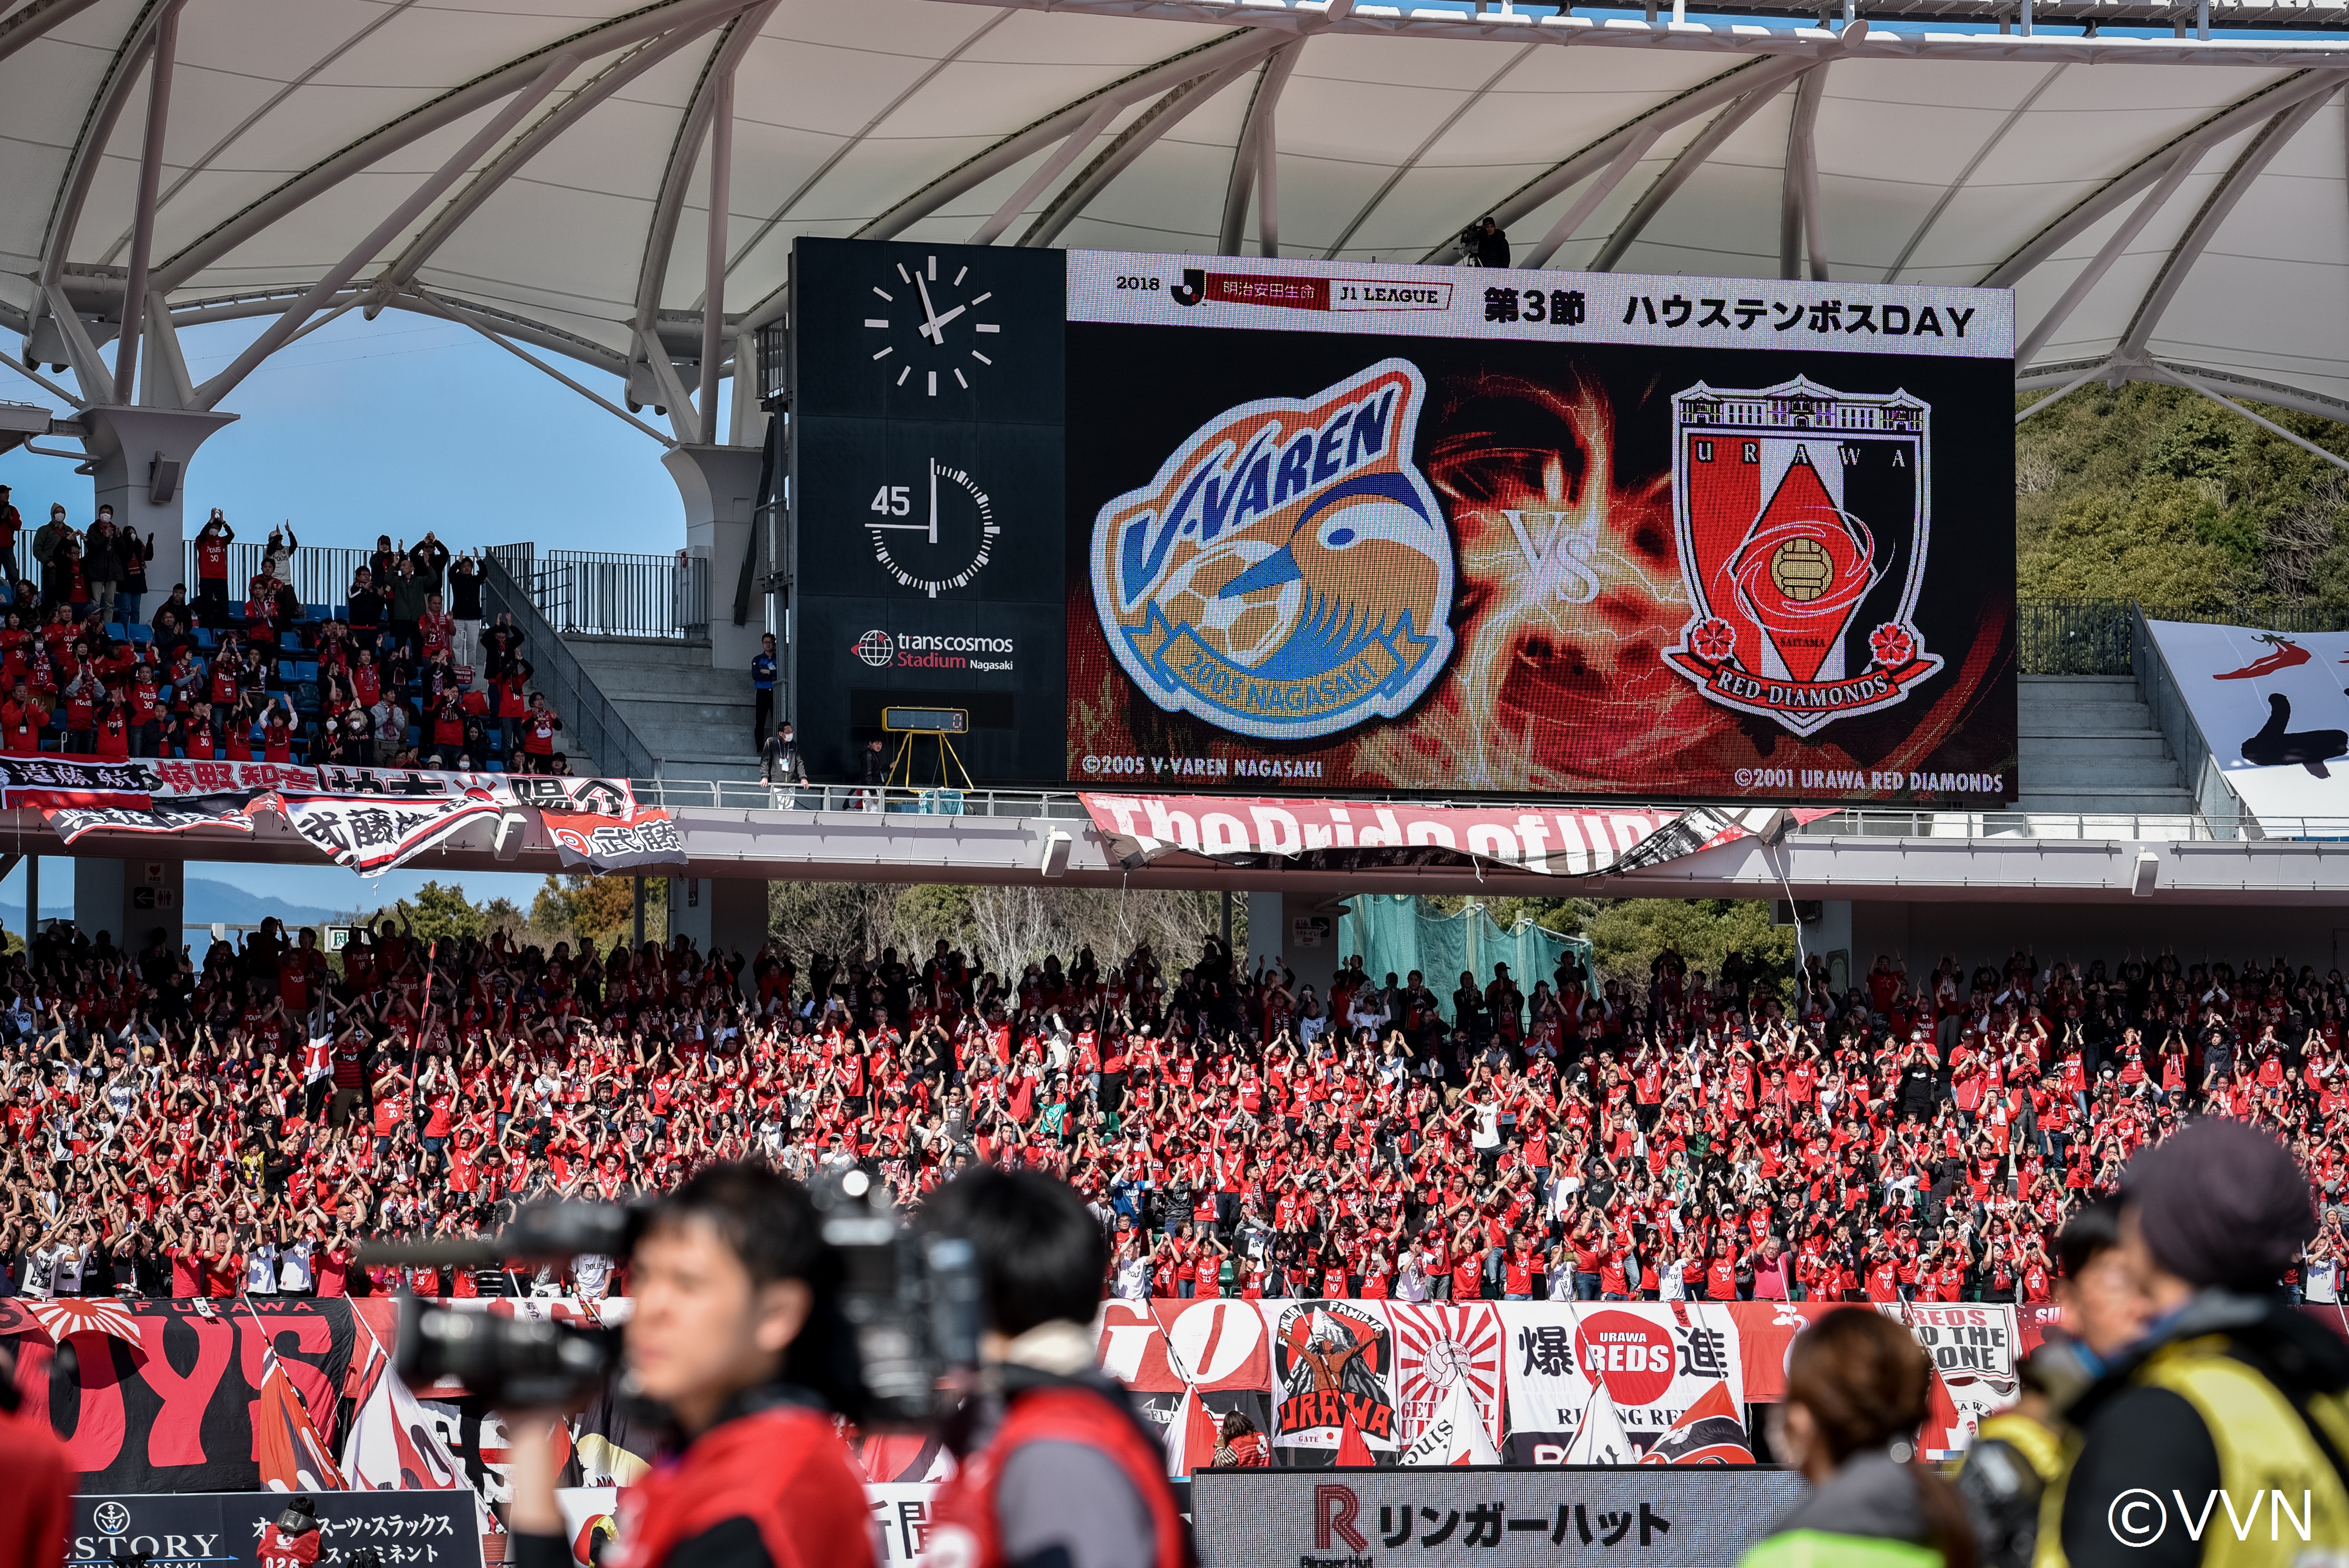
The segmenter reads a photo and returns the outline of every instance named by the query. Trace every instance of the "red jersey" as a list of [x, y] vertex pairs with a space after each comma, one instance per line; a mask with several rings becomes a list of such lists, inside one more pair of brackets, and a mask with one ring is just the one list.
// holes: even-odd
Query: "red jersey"
[[1189, 1539], [1164, 1474], [1165, 1456], [1157, 1440], [1144, 1433], [1129, 1414], [1104, 1393], [1078, 1384], [1037, 1388], [1015, 1397], [996, 1438], [940, 1490], [933, 1504], [932, 1558], [976, 1568], [1006, 1568], [998, 1493], [1005, 1456], [1030, 1442], [1072, 1442], [1111, 1459], [1123, 1472], [1150, 1512], [1154, 1568], [1186, 1568], [1193, 1561]]
[[679, 1552], [720, 1525], [740, 1520], [755, 1530], [767, 1561], [778, 1568], [874, 1568], [872, 1520], [863, 1486], [828, 1418], [810, 1409], [785, 1406], [754, 1411], [719, 1423], [621, 1494], [619, 1541], [605, 1559], [608, 1568], [687, 1568], [693, 1557]]

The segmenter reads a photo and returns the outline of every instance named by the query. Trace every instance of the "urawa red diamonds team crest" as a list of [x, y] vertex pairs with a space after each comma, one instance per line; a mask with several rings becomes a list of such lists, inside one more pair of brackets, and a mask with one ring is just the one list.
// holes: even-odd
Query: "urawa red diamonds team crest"
[[1798, 735], [1811, 735], [1837, 720], [1893, 706], [1943, 666], [1913, 624], [1930, 542], [1929, 406], [1903, 390], [1881, 395], [1840, 392], [1798, 378], [1764, 389], [1725, 389], [1697, 383], [1674, 397], [1673, 490], [1679, 557], [1692, 610], [1678, 646], [1663, 650], [1662, 659], [1722, 706], [1770, 718]]

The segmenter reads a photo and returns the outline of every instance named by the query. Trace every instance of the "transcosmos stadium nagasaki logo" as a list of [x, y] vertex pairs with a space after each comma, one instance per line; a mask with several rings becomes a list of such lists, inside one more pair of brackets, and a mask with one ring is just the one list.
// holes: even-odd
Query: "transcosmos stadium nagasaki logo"
[[1664, 650], [1663, 659], [1723, 706], [1770, 718], [1799, 735], [1809, 735], [1839, 719], [1895, 705], [1943, 664], [1927, 649], [1912, 618], [1927, 557], [1930, 529], [1928, 405], [1906, 393], [1841, 393], [1798, 378], [1763, 390], [1716, 389], [1701, 382], [1674, 397], [1673, 484], [1679, 556], [1692, 610], [1678, 646]]
[[1270, 741], [1311, 738], [1404, 712], [1449, 661], [1454, 563], [1449, 529], [1433, 492], [1410, 459], [1425, 383], [1415, 365], [1390, 358], [1306, 400], [1264, 399], [1230, 409], [1194, 432], [1143, 487], [1115, 498], [1096, 515], [1091, 567], [1096, 610], [1119, 663], [1159, 708], [1197, 716], [1226, 731]]

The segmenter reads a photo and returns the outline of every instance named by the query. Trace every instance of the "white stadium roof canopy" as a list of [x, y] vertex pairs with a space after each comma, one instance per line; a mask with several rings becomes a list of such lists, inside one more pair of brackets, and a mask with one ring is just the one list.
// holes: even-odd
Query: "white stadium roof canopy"
[[[701, 372], [712, 142], [726, 159], [719, 346], [781, 317], [795, 234], [1404, 261], [1451, 261], [1461, 227], [1495, 212], [1526, 266], [2014, 286], [2026, 388], [2103, 375], [2171, 378], [2349, 419], [2349, 7], [2204, 0], [1897, 0], [1852, 7], [1735, 0], [1691, 23], [1662, 12], [1299, 0], [16, 0], [0, 6], [0, 323], [27, 334], [28, 355], [76, 369], [79, 404], [118, 401], [105, 379], [132, 275], [145, 265], [144, 309], [190, 322], [274, 317], [255, 351], [207, 383], [187, 386], [168, 334], [148, 334], [145, 403], [210, 408], [264, 353], [329, 311], [410, 309], [462, 320], [559, 369], [555, 355], [628, 376], [633, 400], [668, 407], [678, 440], [701, 439], [684, 398]], [[141, 180], [155, 194], [143, 253]]]

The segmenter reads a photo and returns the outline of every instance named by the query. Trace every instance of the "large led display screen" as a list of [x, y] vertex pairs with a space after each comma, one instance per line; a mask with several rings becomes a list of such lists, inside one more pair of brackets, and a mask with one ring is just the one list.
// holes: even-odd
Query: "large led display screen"
[[[882, 312], [915, 284], [905, 328], [842, 312], [828, 359], [798, 347], [802, 411], [812, 372], [872, 383], [859, 427], [802, 416], [797, 462], [802, 699], [834, 702], [808, 679], [870, 685], [846, 659], [885, 639], [895, 659], [990, 628], [1007, 647], [997, 780], [1212, 791], [1468, 793], [1994, 804], [2015, 794], [2011, 296], [2003, 291], [1083, 253], [1051, 259], [1062, 318], [1048, 322], [1043, 282], [989, 336], [1054, 340], [1059, 359], [1006, 377], [948, 278], [1046, 265], [981, 249], [808, 242], [903, 277], [864, 295]], [[1017, 474], [1018, 520], [988, 493], [997, 532], [933, 542], [966, 474]]]

